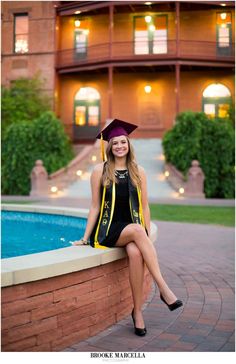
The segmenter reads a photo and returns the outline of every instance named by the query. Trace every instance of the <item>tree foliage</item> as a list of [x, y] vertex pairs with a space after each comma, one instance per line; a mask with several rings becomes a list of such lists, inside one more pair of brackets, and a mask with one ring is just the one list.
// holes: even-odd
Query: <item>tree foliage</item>
[[188, 170], [191, 166], [192, 159], [195, 159], [199, 161], [205, 175], [204, 190], [206, 197], [217, 198], [234, 198], [235, 189], [234, 178], [235, 153], [234, 134], [234, 130], [232, 123], [229, 119], [210, 119], [203, 113], [197, 113], [189, 111], [178, 114], [176, 120], [176, 124], [171, 130], [167, 131], [163, 139], [163, 147], [166, 161], [171, 163], [186, 176]]

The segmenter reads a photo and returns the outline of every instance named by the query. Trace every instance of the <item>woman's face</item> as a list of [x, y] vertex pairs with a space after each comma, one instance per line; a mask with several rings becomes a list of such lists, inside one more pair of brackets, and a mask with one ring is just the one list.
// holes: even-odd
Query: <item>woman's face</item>
[[119, 158], [124, 157], [128, 154], [129, 150], [129, 146], [128, 141], [126, 137], [127, 136], [120, 136], [118, 137], [114, 137], [112, 140], [112, 152], [114, 156], [115, 157]]

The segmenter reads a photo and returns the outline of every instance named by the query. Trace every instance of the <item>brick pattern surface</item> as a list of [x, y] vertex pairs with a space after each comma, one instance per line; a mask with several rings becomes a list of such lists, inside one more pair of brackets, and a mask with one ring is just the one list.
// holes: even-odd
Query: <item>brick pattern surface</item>
[[[107, 264], [77, 272], [38, 281], [2, 288], [2, 351], [59, 351], [99, 333], [124, 318], [130, 311], [132, 307], [132, 298], [128, 275], [128, 259], [124, 258]], [[146, 269], [145, 276], [144, 301], [151, 289], [152, 278]]]
[[177, 296], [184, 301], [184, 307], [172, 312], [160, 301], [158, 288], [153, 285], [151, 293], [144, 305], [144, 317], [148, 335], [140, 337], [134, 335], [132, 322], [129, 311], [129, 316], [94, 336], [67, 347], [65, 351], [85, 352], [125, 351], [158, 352], [235, 352], [235, 334], [234, 267], [234, 229], [223, 227], [206, 225], [158, 222], [159, 235], [156, 247], [162, 271], [166, 280]]

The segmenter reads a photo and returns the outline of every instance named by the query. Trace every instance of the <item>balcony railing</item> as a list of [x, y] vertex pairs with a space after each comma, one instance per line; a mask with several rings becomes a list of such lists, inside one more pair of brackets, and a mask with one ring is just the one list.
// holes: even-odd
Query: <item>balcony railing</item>
[[[216, 42], [180, 40], [177, 47], [176, 40], [169, 40], [166, 42], [156, 42], [152, 44], [149, 44], [149, 54], [142, 53], [140, 49], [141, 44], [139, 43], [139, 54], [137, 54], [137, 49], [134, 42], [119, 42], [99, 44], [83, 48], [61, 50], [57, 52], [56, 64], [57, 68], [76, 66], [81, 66], [89, 64], [105, 63], [111, 61], [124, 62], [126, 61], [131, 62], [152, 60], [159, 61], [157, 60], [181, 59], [219, 61], [234, 62], [234, 43], [230, 45], [230, 47], [219, 47]], [[143, 46], [144, 50], [146, 46], [146, 42]]]

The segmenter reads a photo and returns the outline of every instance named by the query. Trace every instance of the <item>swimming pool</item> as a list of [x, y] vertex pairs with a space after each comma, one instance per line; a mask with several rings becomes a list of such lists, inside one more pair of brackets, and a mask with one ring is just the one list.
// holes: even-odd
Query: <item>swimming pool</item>
[[2, 237], [1, 258], [7, 258], [14, 257], [48, 251], [71, 246], [73, 241], [77, 240], [82, 236], [83, 236], [86, 225], [86, 218], [60, 215], [30, 212], [12, 211], [2, 211], [1, 215], [2, 221]]

